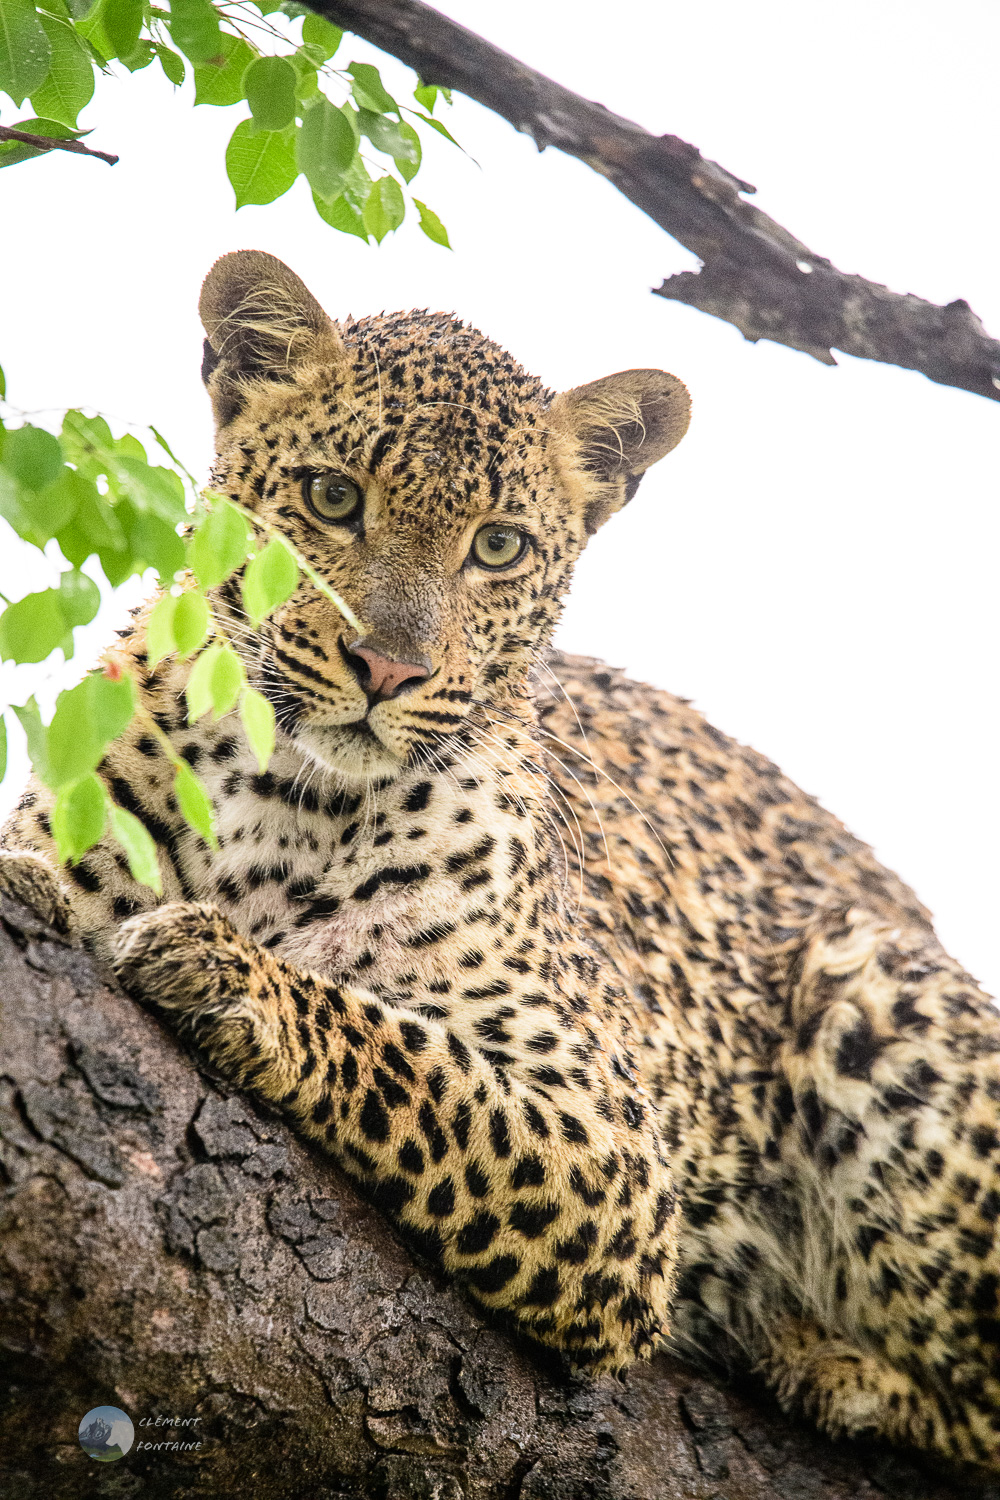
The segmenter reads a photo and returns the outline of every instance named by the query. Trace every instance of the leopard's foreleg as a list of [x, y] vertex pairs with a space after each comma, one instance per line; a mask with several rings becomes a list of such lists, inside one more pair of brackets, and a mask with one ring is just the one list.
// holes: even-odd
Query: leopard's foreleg
[[213, 906], [174, 903], [125, 923], [117, 940], [115, 963], [125, 985], [193, 1037], [227, 1076], [280, 1107], [296, 1126], [337, 1157], [421, 1253], [444, 1266], [483, 1304], [512, 1316], [524, 1332], [567, 1351], [575, 1364], [596, 1370], [621, 1368], [665, 1333], [674, 1262], [675, 1198], [651, 1111], [638, 1086], [619, 1078], [570, 1100], [519, 1080], [514, 1070], [493, 1065], [440, 1023], [297, 969], [240, 935]]

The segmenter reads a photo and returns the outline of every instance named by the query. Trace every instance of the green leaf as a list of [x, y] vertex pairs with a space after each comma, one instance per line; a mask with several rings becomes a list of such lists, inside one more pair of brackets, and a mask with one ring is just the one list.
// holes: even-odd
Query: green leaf
[[255, 689], [247, 688], [243, 694], [240, 707], [242, 721], [250, 746], [257, 758], [261, 774], [265, 773], [275, 746], [275, 711], [270, 701]]
[[82, 572], [74, 569], [63, 573], [60, 577], [59, 586], [59, 597], [62, 610], [67, 626], [71, 629], [88, 624], [97, 614], [100, 604], [100, 593], [96, 584]]
[[[7, 762], [7, 732], [5, 718], [0, 714], [0, 782], [2, 782], [6, 774]], [[266, 768], [262, 766], [262, 770]]]
[[64, 787], [59, 791], [51, 814], [51, 825], [60, 861], [75, 863], [102, 838], [108, 821], [109, 801], [104, 783], [92, 773]]
[[303, 113], [302, 125], [297, 137], [297, 166], [306, 176], [314, 193], [330, 202], [339, 195], [345, 175], [356, 153], [356, 140], [351, 124], [342, 111], [332, 105], [324, 95], [319, 95]]
[[97, 474], [106, 472], [108, 457], [114, 450], [114, 438], [105, 420], [100, 417], [87, 417], [79, 410], [68, 410], [64, 416], [61, 434], [62, 444], [68, 458], [93, 477]]
[[195, 64], [204, 63], [212, 58], [223, 55], [218, 13], [209, 0], [170, 0], [170, 13], [169, 30], [175, 47]]
[[39, 115], [72, 127], [76, 125], [78, 113], [91, 99], [94, 89], [93, 62], [77, 36], [73, 27], [43, 14], [40, 19], [50, 44], [51, 52], [50, 70], [42, 85], [32, 91], [32, 106]]
[[246, 520], [234, 507], [224, 501], [212, 506], [205, 519], [192, 536], [187, 547], [187, 562], [203, 590], [217, 586], [245, 561], [249, 542], [249, 530]]
[[173, 581], [174, 575], [185, 566], [185, 545], [172, 526], [156, 515], [136, 511], [128, 501], [122, 501], [116, 508], [116, 514], [123, 524], [132, 557], [133, 570], [140, 573], [150, 566], [158, 572], [162, 586], [169, 587]]
[[347, 122], [354, 138], [354, 155], [348, 170], [348, 178], [355, 169], [365, 170], [357, 154], [360, 148], [361, 141], [360, 122], [360, 113], [349, 100], [345, 100], [339, 107], [341, 113]]
[[428, 208], [426, 204], [415, 198], [413, 200], [419, 214], [419, 227], [432, 241], [447, 248], [451, 248], [446, 228], [434, 211]]
[[8, 93], [17, 107], [41, 85], [49, 71], [51, 52], [50, 42], [31, 0], [3, 0], [0, 4], [0, 91]]
[[0, 367], [0, 399], [6, 398], [6, 378], [2, 367]]
[[214, 849], [219, 848], [214, 828], [214, 814], [211, 800], [203, 784], [187, 764], [183, 762], [177, 768], [174, 783], [174, 791], [182, 814], [190, 826]]
[[33, 769], [46, 784], [50, 785], [47, 732], [42, 722], [37, 703], [33, 695], [23, 707], [14, 706], [14, 712], [21, 724], [26, 736], [28, 752]]
[[101, 11], [101, 5], [98, 3], [88, 7], [87, 13], [76, 25], [77, 35], [81, 37], [85, 45], [99, 61], [99, 66], [106, 67], [108, 59], [114, 57], [114, 48], [104, 29]]
[[461, 150], [459, 144], [443, 124], [440, 120], [435, 119], [428, 116], [417, 113], [418, 118]]
[[83, 494], [90, 483], [75, 471], [64, 467], [56, 481], [39, 492], [24, 489], [7, 471], [0, 467], [0, 513], [23, 539], [40, 548], [72, 520], [78, 508]]
[[400, 123], [386, 116], [364, 109], [359, 112], [360, 132], [367, 137], [377, 149], [412, 168], [410, 175], [414, 175], [421, 159], [419, 139], [412, 126]]
[[295, 133], [293, 129], [280, 132], [259, 132], [251, 120], [245, 120], [237, 126], [227, 148], [226, 155], [227, 174], [235, 192], [237, 209], [248, 204], [265, 204], [274, 201], [289, 189], [298, 174], [295, 149]]
[[127, 54], [120, 57], [119, 61], [131, 72], [136, 72], [150, 65], [156, 54], [155, 44], [146, 38], [140, 38], [135, 48]]
[[98, 13], [101, 26], [112, 50], [108, 55], [123, 59], [135, 49], [141, 32], [143, 17], [143, 0], [101, 0]]
[[343, 37], [343, 31], [321, 16], [311, 13], [304, 17], [302, 35], [303, 43], [316, 50], [319, 57], [323, 60], [327, 60], [335, 54]]
[[339, 196], [330, 203], [326, 203], [314, 193], [313, 200], [317, 212], [322, 219], [333, 228], [342, 232], [353, 234], [368, 242], [369, 234], [364, 226], [362, 209], [358, 208], [344, 195]]
[[182, 462], [176, 456], [163, 434], [158, 431], [158, 429], [150, 424], [149, 429], [159, 446], [168, 456], [177, 468], [183, 470], [193, 484], [194, 480]]
[[188, 723], [193, 724], [212, 708], [211, 674], [221, 647], [214, 643], [198, 656], [192, 668], [185, 690], [188, 713]]
[[37, 521], [38, 528], [44, 535], [45, 541], [54, 536], [75, 517], [84, 498], [88, 496], [93, 487], [85, 478], [74, 470], [63, 467], [54, 483], [47, 486], [36, 495], [27, 497], [28, 507]]
[[[116, 476], [122, 488], [137, 509], [151, 512], [173, 527], [187, 519], [184, 487], [179, 477], [173, 470], [147, 464], [144, 460], [126, 454], [118, 459]], [[124, 439], [119, 442], [119, 450], [124, 443]]]
[[352, 78], [352, 93], [359, 106], [380, 113], [395, 112], [398, 116], [399, 108], [395, 100], [384, 88], [378, 68], [370, 64], [352, 62], [346, 71]]
[[30, 490], [40, 491], [58, 478], [63, 462], [62, 450], [58, 439], [43, 429], [26, 424], [7, 433], [4, 444], [3, 465], [18, 482]]
[[227, 645], [213, 643], [197, 659], [191, 671], [185, 691], [188, 705], [188, 721], [193, 724], [211, 709], [215, 718], [221, 717], [234, 707], [245, 681], [244, 669], [236, 653]]
[[128, 545], [124, 532], [107, 499], [99, 493], [92, 479], [76, 471], [67, 471], [62, 482], [77, 495], [77, 508], [71, 520], [56, 531], [55, 536], [64, 555], [77, 568], [91, 555], [98, 554], [110, 582], [115, 583], [112, 574], [118, 572], [114, 560], [128, 558]]
[[182, 657], [189, 655], [199, 647], [205, 638], [209, 624], [209, 610], [207, 602], [201, 594], [193, 591], [185, 591], [176, 601], [172, 619], [172, 627], [174, 640], [178, 654]]
[[413, 92], [413, 96], [417, 101], [428, 113], [432, 113], [438, 93], [437, 87], [424, 84], [421, 80]]
[[243, 580], [242, 591], [244, 603], [255, 628], [273, 610], [293, 594], [298, 584], [298, 565], [282, 539], [274, 537], [248, 565]]
[[133, 682], [127, 675], [115, 678], [100, 672], [89, 674], [73, 688], [59, 694], [54, 715], [46, 735], [48, 763], [45, 779], [52, 789], [57, 790], [94, 770], [103, 758], [108, 745], [124, 731], [133, 716], [135, 701]]
[[157, 602], [150, 614], [146, 627], [148, 663], [151, 669], [166, 657], [178, 649], [173, 629], [174, 613], [179, 599], [168, 593]]
[[[185, 65], [183, 59], [176, 53], [159, 41], [153, 44], [163, 71], [168, 80], [176, 87], [183, 83], [185, 76]], [[196, 98], [195, 103], [204, 102]]]
[[192, 666], [184, 689], [187, 705], [187, 722], [192, 725], [211, 710], [213, 705], [212, 673], [222, 648], [218, 642], [212, 642], [196, 657]]
[[397, 228], [402, 223], [405, 212], [405, 205], [401, 188], [395, 178], [387, 176], [375, 182], [365, 203], [363, 219], [365, 226], [380, 244], [387, 233]]
[[24, 663], [42, 662], [62, 642], [69, 632], [69, 626], [63, 613], [59, 591], [54, 588], [25, 595], [21, 600], [7, 606], [0, 616], [0, 659]]
[[212, 672], [211, 681], [212, 706], [215, 718], [220, 718], [232, 710], [245, 684], [245, 672], [242, 661], [232, 647], [227, 644], [221, 646], [218, 658]]
[[[296, 99], [303, 104], [316, 98], [319, 92], [317, 68], [311, 65], [304, 51], [301, 49], [290, 58], [296, 72]], [[300, 108], [297, 113], [303, 113]]]
[[162, 885], [157, 856], [157, 847], [145, 825], [131, 812], [112, 804], [110, 824], [111, 833], [125, 851], [131, 873], [136, 881], [151, 888], [158, 896], [162, 895]]
[[354, 159], [344, 179], [343, 195], [362, 217], [364, 206], [373, 185], [372, 180], [359, 154]]
[[242, 77], [257, 55], [244, 39], [228, 33], [220, 33], [219, 58], [194, 67], [194, 75], [196, 87], [195, 103], [224, 107], [240, 102], [243, 96]]
[[256, 126], [263, 131], [279, 131], [293, 123], [295, 116], [297, 74], [290, 62], [280, 57], [259, 57], [250, 64], [242, 80], [242, 86]]
[[422, 150], [419, 137], [415, 129], [406, 122], [400, 125], [399, 130], [410, 150], [410, 154], [406, 155], [393, 153], [397, 169], [404, 180], [408, 183], [417, 175], [422, 159]]

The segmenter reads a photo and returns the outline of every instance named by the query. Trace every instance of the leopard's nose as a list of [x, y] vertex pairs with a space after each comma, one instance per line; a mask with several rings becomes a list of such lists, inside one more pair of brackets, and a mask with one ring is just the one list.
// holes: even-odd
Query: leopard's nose
[[356, 640], [348, 644], [341, 641], [341, 654], [372, 704], [395, 698], [418, 682], [426, 680], [431, 675], [431, 662], [423, 655], [417, 660], [403, 660], [387, 655], [368, 639]]

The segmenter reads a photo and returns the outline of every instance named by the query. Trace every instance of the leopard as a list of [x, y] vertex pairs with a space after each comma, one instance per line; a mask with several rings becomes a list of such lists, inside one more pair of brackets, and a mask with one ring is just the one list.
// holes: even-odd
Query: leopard
[[[60, 864], [52, 829], [53, 794], [33, 779], [2, 837], [0, 888], [114, 965], [122, 984], [236, 1088], [280, 1113], [376, 1203], [417, 1258], [451, 1277], [481, 1313], [585, 1378], [617, 1374], [660, 1349], [764, 1383], [783, 1407], [836, 1437], [877, 1439], [1000, 1470], [1000, 1019], [989, 998], [939, 943], [926, 907], [861, 841], [764, 757], [711, 726], [689, 702], [550, 644], [577, 560], [591, 536], [635, 497], [642, 475], [685, 436], [691, 400], [679, 379], [659, 370], [627, 370], [557, 394], [458, 317], [426, 310], [334, 320], [285, 264], [260, 251], [236, 251], [214, 264], [201, 291], [205, 379], [217, 426], [212, 488], [290, 540], [308, 565], [291, 597], [258, 624], [244, 610], [240, 570], [210, 590], [214, 620], [275, 712], [276, 748], [263, 771], [235, 712], [188, 723], [185, 696], [192, 657], [151, 660], [144, 605], [109, 657], [138, 682], [141, 711], [98, 768], [112, 798], [144, 824], [156, 847], [163, 892], [139, 883], [109, 836], [74, 863]], [[172, 755], [196, 769], [215, 805], [215, 845], [186, 823], [174, 795]]]

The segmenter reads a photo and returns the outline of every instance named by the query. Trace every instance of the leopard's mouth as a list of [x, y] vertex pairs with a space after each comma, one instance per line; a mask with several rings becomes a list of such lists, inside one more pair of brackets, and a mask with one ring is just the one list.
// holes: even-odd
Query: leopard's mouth
[[379, 737], [366, 717], [340, 725], [306, 725], [301, 727], [295, 738], [307, 755], [324, 769], [334, 773], [345, 785], [360, 786], [376, 781], [393, 780], [403, 769], [403, 763]]

